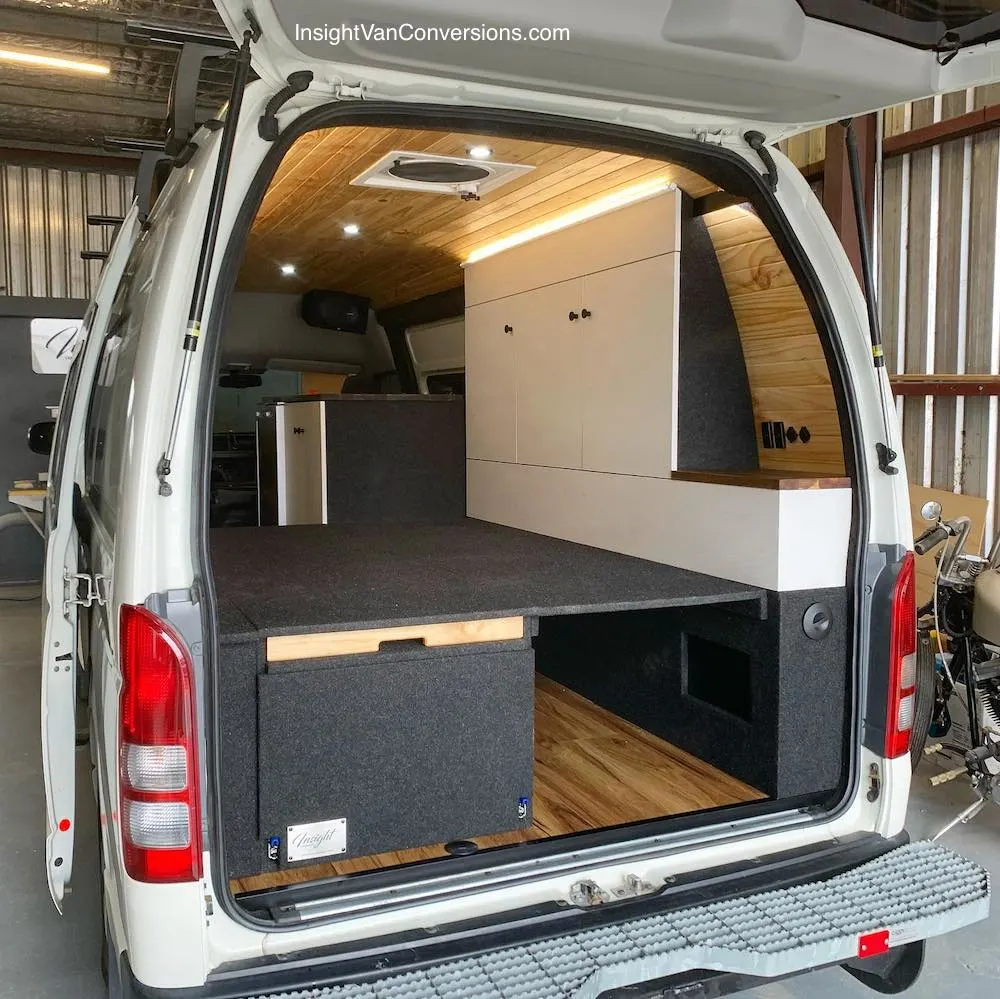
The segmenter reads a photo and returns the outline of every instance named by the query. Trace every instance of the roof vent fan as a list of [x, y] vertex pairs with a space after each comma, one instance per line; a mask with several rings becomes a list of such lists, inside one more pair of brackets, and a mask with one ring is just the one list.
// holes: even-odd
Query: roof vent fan
[[353, 185], [375, 187], [459, 196], [468, 200], [474, 200], [534, 169], [532, 165], [504, 163], [393, 150], [351, 181]]

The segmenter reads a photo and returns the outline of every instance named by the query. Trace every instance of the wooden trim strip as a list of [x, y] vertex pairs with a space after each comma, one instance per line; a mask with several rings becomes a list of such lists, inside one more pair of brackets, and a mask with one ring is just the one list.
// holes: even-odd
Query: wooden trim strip
[[851, 479], [845, 476], [818, 475], [814, 472], [789, 470], [778, 470], [761, 469], [742, 472], [713, 471], [703, 470], [675, 470], [669, 475], [673, 479], [683, 481], [737, 486], [751, 488], [779, 490], [828, 489], [851, 488]]
[[1000, 396], [1000, 375], [966, 374], [958, 375], [952, 374], [936, 375], [914, 374], [890, 375], [890, 382], [894, 395], [926, 397], [931, 396], [962, 397], [975, 396], [987, 397]]
[[914, 152], [991, 129], [1000, 125], [1000, 104], [994, 104], [931, 124], [924, 127], [910, 130], [888, 138], [883, 141], [883, 157], [888, 158]]
[[376, 629], [269, 637], [266, 641], [266, 659], [270, 663], [365, 653], [377, 653], [382, 643], [412, 640], [420, 641], [429, 648], [467, 644], [477, 644], [522, 639], [525, 633], [523, 617], [505, 618], [411, 625]]
[[23, 147], [7, 147], [0, 150], [0, 163], [68, 170], [95, 171], [133, 176], [136, 173], [139, 161], [136, 155], [116, 155], [112, 152], [102, 153], [91, 153], [62, 150], [52, 150]]
[[[1000, 104], [994, 104], [918, 128], [909, 130], [884, 139], [882, 145], [882, 156], [887, 159], [926, 149], [951, 141], [980, 133], [1000, 126]], [[824, 160], [802, 165], [799, 170], [810, 183], [823, 178]]]

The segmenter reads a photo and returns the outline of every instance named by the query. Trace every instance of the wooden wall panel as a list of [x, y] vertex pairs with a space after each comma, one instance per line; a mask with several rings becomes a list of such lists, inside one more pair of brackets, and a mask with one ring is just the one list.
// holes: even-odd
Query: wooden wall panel
[[[717, 253], [738, 326], [744, 353], [755, 415], [761, 469], [794, 470], [833, 475], [844, 474], [844, 457], [838, 416], [826, 360], [814, 324], [803, 297], [778, 248], [760, 219], [750, 211], [737, 207], [714, 212], [704, 218]], [[758, 426], [764, 420], [782, 420], [788, 426], [807, 426], [812, 436], [809, 444], [794, 443], [783, 449], [763, 449]]]

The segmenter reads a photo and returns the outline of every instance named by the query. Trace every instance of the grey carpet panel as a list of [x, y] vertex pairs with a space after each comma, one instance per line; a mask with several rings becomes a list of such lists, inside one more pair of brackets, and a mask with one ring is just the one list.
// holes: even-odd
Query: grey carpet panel
[[257, 630], [252, 621], [247, 618], [239, 608], [226, 595], [217, 595], [217, 613], [219, 633], [225, 641], [235, 641], [256, 638]]
[[[678, 346], [680, 375], [678, 382], [678, 468], [746, 471], [758, 467], [756, 432], [750, 388], [738, 329], [712, 240], [702, 218], [684, 218], [681, 233]], [[690, 199], [684, 198], [685, 210], [690, 210]]]
[[279, 669], [259, 676], [260, 835], [282, 837], [282, 860], [287, 863], [286, 827], [342, 818], [346, 820], [346, 852], [329, 859], [342, 859], [530, 827], [533, 755], [533, 656], [529, 649], [442, 657], [423, 649], [400, 661], [338, 664], [307, 671], [286, 672]]
[[465, 405], [462, 397], [428, 396], [384, 396], [346, 395], [329, 397], [326, 404], [327, 480], [328, 523], [445, 523], [463, 519], [466, 507]]
[[[737, 582], [472, 519], [445, 525], [345, 525], [214, 529], [210, 536], [212, 566], [219, 599], [238, 609], [262, 636], [516, 615], [539, 616], [731, 602], [763, 602], [764, 590]], [[230, 617], [219, 622], [224, 639]]]

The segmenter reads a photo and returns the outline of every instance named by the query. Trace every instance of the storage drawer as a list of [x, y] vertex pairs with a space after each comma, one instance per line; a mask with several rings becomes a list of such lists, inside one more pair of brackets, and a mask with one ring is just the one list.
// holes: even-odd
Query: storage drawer
[[293, 847], [295, 858], [314, 863], [409, 848], [530, 827], [533, 750], [533, 652], [522, 647], [498, 651], [494, 645], [491, 650], [419, 649], [403, 656], [398, 648], [387, 654], [339, 657], [316, 663], [277, 663], [258, 678], [259, 728], [259, 838], [280, 837], [280, 861], [289, 863], [289, 828], [321, 823], [320, 833], [334, 829], [330, 842], [335, 852], [306, 855]]

